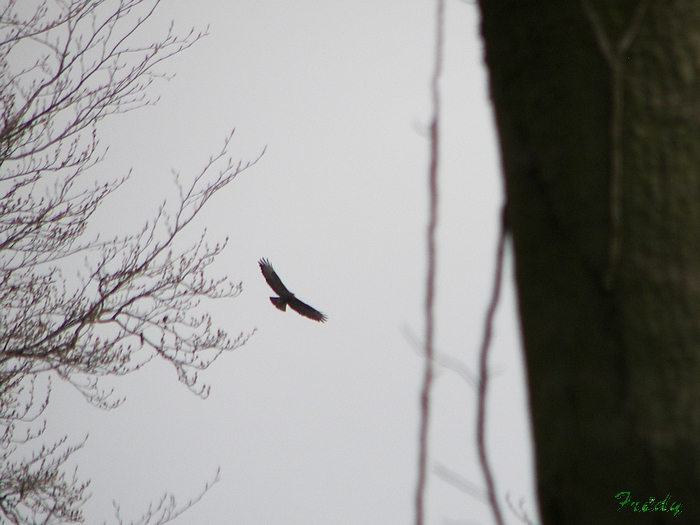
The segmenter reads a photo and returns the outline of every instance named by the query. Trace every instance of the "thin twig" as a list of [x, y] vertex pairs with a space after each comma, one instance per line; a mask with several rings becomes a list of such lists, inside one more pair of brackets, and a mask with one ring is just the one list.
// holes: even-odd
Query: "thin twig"
[[524, 508], [524, 498], [519, 501], [519, 509], [516, 509], [514, 505], [510, 499], [509, 494], [506, 494], [506, 501], [509, 507], [513, 513], [519, 520], [527, 525], [537, 525], [530, 518]]
[[433, 468], [433, 472], [446, 482], [467, 493], [483, 502], [487, 502], [487, 498], [484, 490], [480, 487], [461, 476], [441, 463], [436, 463]]
[[[476, 389], [478, 381], [475, 374], [461, 361], [444, 352], [440, 352], [437, 348], [433, 347], [433, 360], [434, 364], [453, 372], [458, 375], [471, 387]], [[412, 349], [421, 357], [425, 357], [425, 345], [406, 327], [403, 332], [405, 337], [411, 345]], [[440, 371], [439, 367], [437, 372], [434, 371], [434, 377], [437, 377]]]
[[440, 112], [439, 79], [441, 74], [442, 64], [443, 31], [444, 19], [444, 0], [437, 0], [436, 42], [434, 71], [432, 81], [433, 116], [430, 128], [431, 152], [429, 175], [429, 222], [427, 234], [428, 246], [428, 260], [425, 307], [426, 326], [425, 345], [425, 367], [422, 391], [420, 400], [421, 414], [419, 437], [419, 448], [418, 477], [415, 498], [415, 525], [422, 525], [424, 520], [424, 502], [427, 472], [428, 440], [428, 433], [431, 385], [433, 376], [434, 299], [436, 255], [436, 232], [438, 212], [438, 200], [437, 177], [439, 150], [439, 118]]
[[479, 358], [479, 384], [477, 398], [477, 441], [478, 457], [485, 481], [487, 497], [497, 525], [503, 525], [504, 523], [496, 495], [495, 484], [486, 453], [486, 430], [485, 426], [486, 408], [486, 396], [488, 381], [488, 354], [491, 341], [493, 322], [497, 305], [499, 300], [502, 278], [506, 231], [507, 227], [506, 221], [507, 203], [502, 209], [501, 228], [498, 243], [493, 293], [487, 313], [485, 322], [484, 335]]

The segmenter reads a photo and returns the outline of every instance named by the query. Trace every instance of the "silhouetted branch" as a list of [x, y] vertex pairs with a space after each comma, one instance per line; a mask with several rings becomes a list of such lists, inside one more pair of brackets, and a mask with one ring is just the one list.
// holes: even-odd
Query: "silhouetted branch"
[[537, 525], [530, 518], [524, 508], [524, 498], [519, 501], [519, 509], [516, 509], [510, 499], [509, 495], [506, 493], [506, 501], [510, 509], [519, 521], [523, 522], [527, 525]]
[[471, 482], [445, 466], [439, 463], [436, 463], [433, 468], [434, 473], [448, 483], [468, 494], [484, 502], [488, 501], [484, 489]]
[[476, 431], [478, 456], [486, 487], [487, 498], [497, 525], [503, 525], [504, 523], [497, 497], [495, 484], [486, 452], [486, 398], [489, 374], [488, 373], [488, 357], [495, 313], [500, 297], [507, 226], [507, 205], [503, 205], [501, 216], [501, 225], [499, 234], [493, 292], [485, 320], [484, 335], [479, 356], [479, 382], [477, 398], [477, 426]]
[[90, 482], [79, 483], [76, 469], [69, 478], [60, 468], [73, 453], [84, 445], [85, 439], [77, 445], [67, 446], [65, 437], [50, 446], [43, 446], [28, 458], [15, 459], [19, 454], [17, 446], [11, 446], [0, 453], [0, 513], [3, 519], [18, 525], [28, 525], [58, 523], [76, 523], [83, 521], [81, 507], [88, 497], [83, 494]]
[[436, 41], [434, 70], [431, 89], [432, 93], [433, 116], [430, 128], [430, 142], [431, 146], [429, 176], [429, 221], [427, 235], [427, 252], [428, 258], [426, 284], [425, 317], [425, 367], [420, 402], [420, 417], [418, 471], [415, 498], [415, 525], [422, 525], [424, 521], [424, 507], [425, 489], [427, 481], [428, 437], [431, 386], [433, 377], [434, 296], [436, 273], [436, 233], [438, 213], [438, 191], [437, 184], [439, 153], [439, 131], [440, 101], [439, 82], [442, 66], [443, 29], [444, 23], [444, 0], [437, 0]]
[[[152, 41], [146, 26], [161, 0], [38, 0], [33, 8], [26, 2], [9, 0], [0, 9], [0, 451], [0, 521], [18, 524], [53, 524], [82, 521], [80, 510], [86, 484], [65, 476], [60, 469], [72, 452], [83, 446], [67, 447], [64, 440], [24, 457], [47, 427], [41, 417], [51, 398], [51, 376], [72, 384], [90, 403], [107, 410], [123, 402], [99, 384], [100, 377], [129, 374], [157, 356], [173, 365], [180, 381], [202, 398], [210, 391], [198, 381], [197, 373], [210, 365], [222, 352], [239, 348], [253, 332], [232, 337], [214, 326], [205, 306], [208, 300], [237, 297], [242, 285], [207, 275], [208, 268], [225, 247], [227, 242], [208, 243], [205, 230], [191, 246], [182, 246], [181, 235], [212, 196], [254, 163], [233, 162], [229, 152], [234, 132], [187, 185], [179, 175], [174, 176], [180, 202], [162, 204], [155, 217], [135, 233], [109, 239], [85, 238], [86, 227], [98, 207], [119, 189], [128, 176], [105, 181], [92, 176], [92, 169], [106, 153], [98, 147], [97, 123], [108, 115], [120, 114], [155, 102], [145, 92], [155, 79], [166, 77], [156, 66], [200, 40], [207, 32], [189, 31], [184, 37], [176, 36], [172, 23], [160, 40]], [[152, 512], [162, 524], [184, 511], [164, 501]], [[83, 272], [74, 271], [77, 256], [83, 258]]]
[[[130, 525], [163, 525], [175, 519], [181, 515], [202, 499], [212, 486], [220, 480], [219, 476], [220, 470], [218, 468], [214, 478], [211, 482], [206, 483], [204, 489], [196, 496], [183, 505], [178, 508], [175, 496], [171, 494], [164, 494], [158, 504], [151, 504], [145, 513], [136, 521], [126, 522]], [[125, 521], [120, 514], [120, 506], [114, 501], [115, 512], [119, 525], [125, 525]]]

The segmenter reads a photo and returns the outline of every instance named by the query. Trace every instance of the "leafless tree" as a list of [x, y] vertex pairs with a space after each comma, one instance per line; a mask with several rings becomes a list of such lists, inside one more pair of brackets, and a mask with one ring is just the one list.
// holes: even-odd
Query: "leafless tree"
[[[209, 389], [198, 381], [197, 372], [209, 366], [222, 352], [240, 347], [250, 334], [230, 338], [225, 331], [215, 328], [199, 301], [238, 296], [241, 285], [207, 277], [205, 271], [227, 243], [208, 244], [203, 233], [196, 244], [184, 247], [176, 240], [212, 196], [253, 163], [234, 163], [228, 152], [234, 133], [227, 137], [222, 148], [186, 186], [176, 174], [179, 202], [161, 205], [155, 217], [138, 232], [108, 239], [86, 237], [86, 228], [97, 207], [125, 181], [124, 177], [101, 182], [90, 169], [105, 156], [97, 141], [96, 126], [102, 118], [153, 103], [145, 91], [162, 74], [155, 70], [159, 63], [194, 44], [206, 33], [190, 31], [185, 37], [176, 36], [172, 24], [162, 39], [154, 41], [141, 32], [161, 0], [47, 0], [40, 2], [9, 0], [0, 9], [0, 463], [0, 521], [18, 524], [45, 524], [81, 522], [86, 483], [61, 471], [68, 457], [85, 443], [69, 446], [65, 439], [47, 447], [36, 445], [46, 426], [40, 420], [51, 396], [50, 378], [66, 381], [76, 387], [90, 403], [105, 409], [117, 407], [121, 401], [99, 385], [100, 376], [129, 374], [157, 356], [174, 365], [180, 380], [198, 395], [206, 397]], [[150, 512], [160, 524], [185, 510], [167, 506], [169, 514]], [[76, 258], [82, 259], [82, 271], [75, 272]]]

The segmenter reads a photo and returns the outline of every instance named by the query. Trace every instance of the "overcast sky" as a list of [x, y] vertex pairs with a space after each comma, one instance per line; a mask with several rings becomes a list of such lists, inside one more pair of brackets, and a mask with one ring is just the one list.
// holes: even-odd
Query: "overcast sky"
[[[423, 364], [412, 340], [422, 338], [427, 210], [428, 127], [434, 35], [434, 2], [417, 0], [372, 2], [171, 0], [160, 7], [149, 27], [154, 39], [163, 34], [172, 19], [178, 32], [209, 27], [209, 36], [162, 66], [175, 78], [154, 84], [150, 93], [161, 98], [155, 106], [105, 120], [99, 128], [100, 141], [110, 151], [94, 173], [116, 178], [133, 169], [132, 177], [97, 213], [98, 230], [135, 232], [173, 192], [171, 169], [190, 180], [236, 127], [231, 156], [245, 162], [267, 150], [260, 162], [216, 195], [186, 233], [193, 242], [205, 228], [212, 242], [229, 237], [228, 247], [211, 268], [211, 274], [243, 282], [243, 295], [209, 304], [214, 321], [233, 335], [258, 329], [245, 346], [218, 359], [201, 377], [212, 389], [207, 401], [192, 395], [168, 365], [154, 361], [139, 372], [107, 382], [127, 402], [107, 413], [89, 405], [72, 387], [57, 385], [47, 414], [50, 434], [78, 441], [89, 432], [87, 446], [74, 456], [80, 478], [90, 478], [92, 497], [86, 506], [86, 523], [113, 523], [112, 499], [121, 504], [123, 517], [134, 520], [167, 491], [183, 503], [198, 494], [221, 466], [220, 480], [198, 504], [173, 523], [218, 525], [411, 524], [417, 460], [418, 402]], [[474, 370], [492, 283], [502, 185], [476, 6], [465, 1], [447, 0], [445, 64], [441, 87], [442, 98], [436, 348]], [[501, 501], [508, 494], [536, 517], [528, 422], [509, 246], [505, 289], [496, 320], [488, 417], [489, 449]], [[441, 464], [475, 484], [484, 485], [476, 461], [474, 433], [475, 391], [458, 374], [442, 368], [434, 386], [430, 441], [430, 466]], [[485, 504], [431, 473], [427, 501], [427, 523], [492, 523]], [[267, 256], [287, 286], [330, 318], [324, 325], [274, 308], [256, 262]], [[518, 521], [506, 510], [507, 522]]]

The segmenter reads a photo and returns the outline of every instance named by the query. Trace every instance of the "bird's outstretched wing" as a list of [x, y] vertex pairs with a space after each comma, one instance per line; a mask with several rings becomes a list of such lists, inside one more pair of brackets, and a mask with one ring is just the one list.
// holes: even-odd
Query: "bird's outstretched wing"
[[319, 322], [325, 322], [328, 317], [312, 307], [296, 298], [294, 294], [287, 289], [280, 279], [267, 259], [259, 259], [259, 265], [262, 273], [266, 281], [273, 291], [279, 295], [279, 297], [271, 297], [270, 300], [278, 309], [285, 311], [287, 305], [299, 314]]
[[287, 301], [287, 303], [291, 309], [304, 316], [319, 322], [324, 322], [327, 320], [327, 316], [323, 314], [307, 304], [301, 301], [295, 297], [293, 297]]
[[260, 269], [266, 281], [273, 291], [278, 294], [281, 298], [285, 299], [289, 296], [293, 295], [285, 286], [280, 279], [267, 259], [262, 258], [259, 262]]

